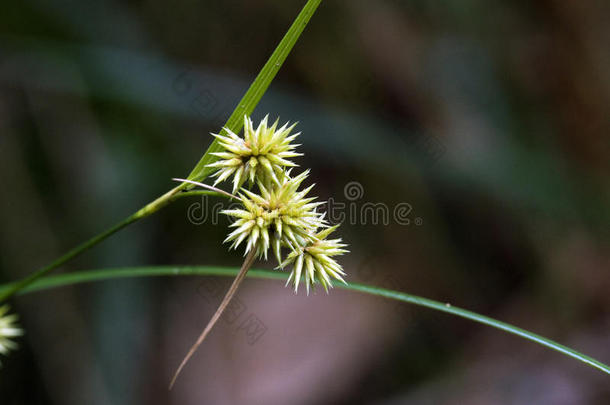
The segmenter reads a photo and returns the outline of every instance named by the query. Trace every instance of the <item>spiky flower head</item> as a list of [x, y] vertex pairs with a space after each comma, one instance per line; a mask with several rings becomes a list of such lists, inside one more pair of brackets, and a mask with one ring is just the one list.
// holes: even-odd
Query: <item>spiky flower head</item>
[[0, 354], [4, 355], [8, 355], [9, 352], [17, 348], [17, 344], [10, 339], [22, 335], [23, 331], [17, 326], [16, 322], [18, 318], [16, 314], [11, 314], [7, 315], [9, 311], [9, 305], [0, 306]]
[[302, 155], [293, 151], [298, 145], [290, 143], [301, 133], [291, 134], [296, 124], [287, 123], [278, 129], [278, 120], [268, 127], [268, 115], [261, 121], [256, 129], [248, 116], [244, 116], [244, 138], [240, 137], [230, 130], [224, 127], [227, 135], [211, 134], [218, 139], [225, 151], [212, 153], [220, 160], [206, 166], [217, 169], [214, 175], [218, 177], [213, 185], [217, 184], [233, 175], [233, 193], [248, 179], [251, 183], [258, 181], [269, 187], [271, 182], [279, 185], [284, 169], [296, 165], [288, 159]]
[[299, 187], [308, 175], [308, 170], [291, 179], [289, 171], [282, 175], [278, 185], [273, 184], [271, 188], [267, 188], [262, 182], [258, 183], [260, 195], [243, 188], [239, 196], [244, 209], [225, 210], [221, 212], [237, 220], [229, 226], [237, 228], [229, 234], [225, 242], [233, 241], [232, 248], [237, 248], [243, 241], [247, 239], [246, 253], [255, 248], [258, 256], [266, 259], [268, 250], [271, 245], [278, 261], [281, 264], [281, 247], [292, 247], [293, 249], [314, 239], [314, 232], [320, 227], [325, 225], [324, 216], [317, 212], [316, 208], [322, 202], [314, 202], [315, 197], [306, 197], [313, 185], [299, 192]]
[[293, 268], [286, 284], [292, 283], [296, 292], [298, 292], [298, 286], [303, 272], [308, 295], [310, 287], [314, 287], [315, 283], [319, 282], [328, 293], [328, 287], [332, 288], [332, 283], [331, 279], [335, 279], [347, 284], [343, 278], [345, 274], [340, 264], [331, 257], [343, 254], [349, 252], [344, 249], [347, 245], [342, 243], [342, 239], [326, 239], [331, 233], [337, 229], [339, 224], [331, 227], [324, 229], [317, 233], [313, 239], [305, 245], [292, 251], [280, 265], [281, 269], [286, 266], [292, 264]]

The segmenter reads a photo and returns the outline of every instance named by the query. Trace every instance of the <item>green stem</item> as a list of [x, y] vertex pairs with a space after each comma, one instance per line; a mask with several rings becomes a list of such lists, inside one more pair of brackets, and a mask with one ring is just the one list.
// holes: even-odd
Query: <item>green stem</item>
[[14, 283], [8, 288], [0, 292], [0, 302], [6, 301], [8, 299], [16, 293], [30, 285], [40, 278], [46, 275], [53, 270], [92, 247], [98, 243], [132, 223], [138, 219], [134, 214], [119, 223], [72, 249], [54, 261], [38, 270], [26, 277]]
[[51, 263], [28, 276], [12, 284], [10, 288], [0, 291], [0, 302], [5, 301], [18, 292], [65, 263], [91, 248], [105, 239], [129, 225], [158, 211], [171, 202], [184, 197], [208, 195], [225, 197], [224, 195], [213, 191], [201, 190], [179, 192], [186, 186], [181, 184], [145, 206], [141, 209], [107, 230], [97, 235], [72, 249]]
[[225, 194], [212, 191], [204, 190], [191, 190], [189, 191], [183, 191], [177, 194], [172, 197], [172, 201], [174, 201], [185, 197], [198, 196], [215, 196], [228, 198]]
[[43, 267], [26, 277], [12, 284], [10, 288], [0, 291], [0, 302], [5, 301], [16, 293], [32, 284], [34, 282], [75, 257], [86, 251], [127, 226], [139, 220], [152, 214], [167, 205], [173, 198], [185, 185], [180, 185], [145, 206], [141, 209], [105, 231], [80, 244], [49, 264]]
[[[338, 284], [338, 288], [361, 292], [404, 302], [424, 307], [481, 323], [531, 341], [566, 355], [604, 372], [610, 374], [610, 366], [570, 348], [536, 334], [506, 323], [457, 307], [429, 299], [397, 291], [389, 290], [377, 287], [354, 283], [347, 285]], [[88, 282], [137, 277], [162, 276], [216, 276], [235, 277], [240, 269], [233, 268], [206, 266], [157, 266], [159, 267], [120, 268], [71, 273], [47, 277], [38, 280], [25, 289], [20, 293], [28, 293], [53, 288]], [[254, 270], [248, 272], [248, 277], [267, 279], [286, 279], [286, 274], [278, 271]], [[12, 284], [0, 286], [0, 292], [11, 288]]]

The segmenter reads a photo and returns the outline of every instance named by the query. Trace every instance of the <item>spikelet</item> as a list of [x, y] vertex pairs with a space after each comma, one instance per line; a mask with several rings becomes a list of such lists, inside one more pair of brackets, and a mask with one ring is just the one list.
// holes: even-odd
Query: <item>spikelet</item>
[[281, 247], [287, 247], [296, 248], [315, 239], [315, 229], [326, 225], [323, 216], [315, 210], [322, 202], [314, 202], [315, 197], [306, 197], [313, 185], [299, 192], [299, 186], [307, 178], [308, 170], [291, 179], [289, 171], [281, 175], [278, 186], [274, 182], [270, 188], [265, 187], [261, 182], [257, 183], [261, 194], [242, 189], [239, 195], [243, 209], [223, 210], [222, 213], [236, 219], [230, 226], [236, 228], [228, 236], [224, 242], [233, 242], [231, 248], [237, 248], [243, 241], [247, 241], [245, 253], [256, 248], [257, 256], [267, 258], [268, 249], [272, 247], [277, 260], [281, 264]]
[[15, 350], [17, 348], [17, 344], [11, 339], [23, 335], [23, 330], [17, 326], [16, 322], [18, 318], [16, 314], [8, 314], [10, 308], [7, 304], [0, 307], [0, 354], [4, 355], [8, 355], [11, 350]]
[[312, 241], [301, 247], [292, 251], [280, 266], [282, 268], [292, 263], [293, 267], [286, 285], [292, 282], [296, 294], [301, 277], [304, 273], [307, 292], [318, 282], [321, 284], [327, 293], [329, 288], [333, 288], [331, 279], [335, 279], [347, 284], [343, 278], [345, 275], [341, 265], [332, 257], [349, 252], [344, 249], [347, 245], [343, 243], [341, 239], [326, 239], [331, 233], [337, 229], [339, 224], [322, 230], [316, 234]]
[[247, 179], [252, 185], [257, 181], [262, 183], [269, 187], [271, 182], [278, 185], [286, 167], [297, 166], [288, 159], [303, 155], [293, 151], [298, 145], [290, 143], [301, 133], [291, 134], [296, 124], [287, 123], [278, 129], [278, 120], [268, 127], [268, 115], [261, 121], [255, 130], [250, 117], [244, 116], [244, 138], [240, 137], [229, 129], [223, 128], [228, 135], [211, 134], [217, 138], [224, 151], [211, 153], [220, 159], [206, 166], [218, 170], [212, 175], [217, 177], [215, 185], [233, 176], [233, 194], [237, 191]]

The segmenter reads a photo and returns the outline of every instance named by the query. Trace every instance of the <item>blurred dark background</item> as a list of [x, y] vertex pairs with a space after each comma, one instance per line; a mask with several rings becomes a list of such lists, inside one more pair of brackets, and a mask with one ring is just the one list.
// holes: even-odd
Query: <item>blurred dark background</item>
[[[342, 261], [351, 281], [380, 285], [452, 303], [535, 331], [610, 363], [610, 183], [610, 24], [610, 2], [598, 1], [333, 1], [324, 1], [254, 113], [256, 121], [266, 114], [299, 123], [303, 168], [310, 168], [317, 195], [344, 205], [341, 235], [352, 251]], [[170, 376], [215, 309], [230, 279], [186, 277], [118, 280], [35, 293], [12, 300], [27, 334], [0, 370], [1, 404], [610, 404], [608, 376], [557, 353], [487, 327], [431, 311], [342, 290], [297, 296], [276, 281], [246, 280], [238, 295], [238, 310], [223, 319], [188, 366], [172, 392], [166, 391]], [[128, 215], [172, 186], [171, 178], [187, 175], [286, 31], [305, 1], [105, 1], [93, 2], [26, 0], [4, 3], [0, 17], [0, 279], [5, 282], [23, 276]], [[240, 265], [241, 255], [221, 245], [228, 221], [188, 215], [218, 200], [185, 199], [130, 227], [63, 267], [61, 271], [135, 265], [178, 264]]]

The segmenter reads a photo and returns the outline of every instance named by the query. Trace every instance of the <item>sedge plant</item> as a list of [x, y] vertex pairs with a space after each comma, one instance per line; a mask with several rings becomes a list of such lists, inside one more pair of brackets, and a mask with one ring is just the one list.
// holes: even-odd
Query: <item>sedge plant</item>
[[[326, 222], [324, 213], [319, 211], [319, 203], [312, 194], [313, 185], [306, 186], [309, 172], [298, 169], [294, 161], [298, 156], [294, 124], [279, 125], [279, 120], [270, 125], [266, 117], [256, 127], [250, 118], [252, 113], [320, 4], [322, 0], [308, 0], [219, 133], [186, 179], [178, 179], [178, 185], [107, 230], [82, 243], [47, 265], [20, 280], [0, 286], [0, 304], [18, 294], [83, 282], [118, 278], [169, 275], [211, 275], [236, 277], [217, 310], [179, 367], [170, 386], [175, 382], [179, 373], [210, 331], [246, 276], [284, 279], [297, 293], [300, 283], [304, 281], [306, 292], [319, 285], [326, 291], [333, 287], [333, 282], [340, 280], [339, 287], [401, 301], [454, 315], [493, 327], [550, 348], [609, 374], [610, 366], [551, 340], [500, 321], [453, 306], [405, 293], [372, 286], [344, 283], [345, 272], [336, 257], [348, 252], [341, 238], [331, 237], [338, 228]], [[238, 201], [241, 207], [223, 212], [234, 221], [225, 242], [235, 249], [243, 249], [245, 258], [239, 269], [229, 269], [210, 266], [186, 267], [127, 268], [81, 272], [53, 276], [49, 273], [126, 227], [157, 212], [177, 199], [202, 194], [224, 196]], [[17, 315], [9, 312], [8, 304], [0, 306], [0, 354], [5, 355], [17, 348], [15, 340], [24, 332], [17, 324]], [[249, 270], [256, 258], [267, 260], [272, 255], [276, 259], [278, 271], [272, 272]], [[224, 181], [230, 182], [231, 192], [215, 187]], [[215, 179], [214, 185], [202, 183], [212, 174]], [[238, 135], [243, 128], [243, 136]]]

